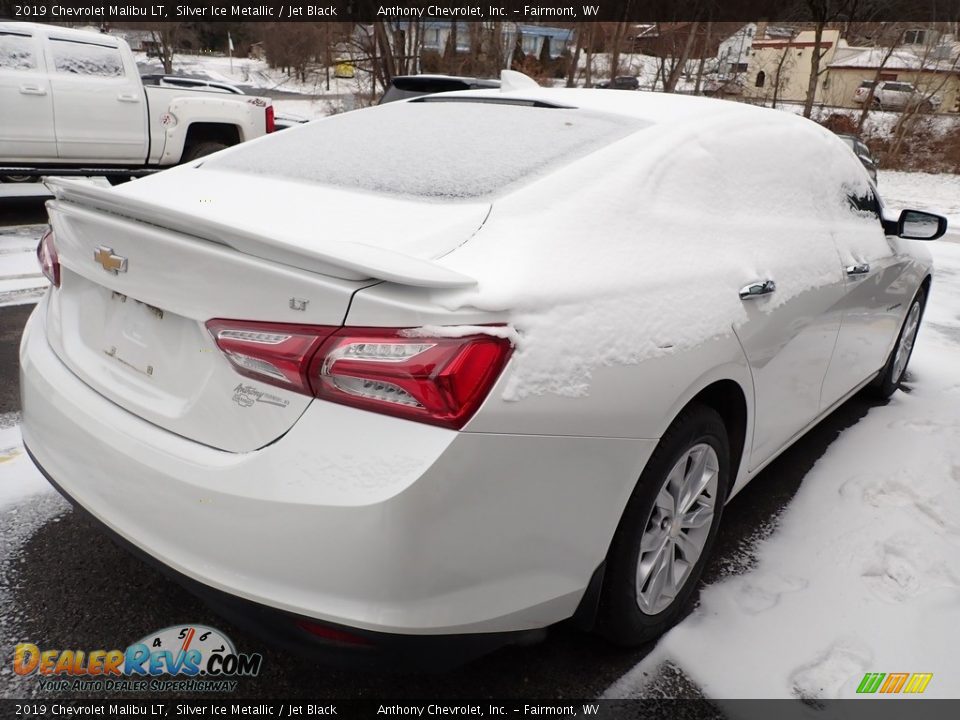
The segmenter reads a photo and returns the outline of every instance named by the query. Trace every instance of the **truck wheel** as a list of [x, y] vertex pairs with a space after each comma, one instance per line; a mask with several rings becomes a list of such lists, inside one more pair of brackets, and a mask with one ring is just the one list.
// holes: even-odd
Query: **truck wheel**
[[219, 151], [228, 147], [226, 144], [213, 141], [207, 142], [200, 142], [188, 148], [184, 153], [183, 162], [188, 162]]
[[18, 183], [37, 182], [39, 181], [39, 177], [27, 175], [4, 175], [0, 177], [0, 182], [11, 183]]

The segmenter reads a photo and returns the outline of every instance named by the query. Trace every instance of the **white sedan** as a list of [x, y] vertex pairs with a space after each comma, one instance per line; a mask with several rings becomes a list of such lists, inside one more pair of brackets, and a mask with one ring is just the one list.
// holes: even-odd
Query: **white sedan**
[[802, 118], [731, 102], [660, 94], [547, 89], [508, 72], [501, 88], [430, 96], [326, 118], [114, 189], [52, 179], [51, 226], [38, 251], [52, 288], [29, 319], [21, 349], [24, 442], [46, 477], [114, 534], [235, 617], [245, 616], [272, 639], [334, 650], [349, 659], [440, 662], [540, 636], [548, 625], [570, 618], [622, 645], [644, 643], [664, 632], [692, 600], [727, 501], [795, 440], [861, 388], [892, 394], [904, 375], [931, 283], [931, 261], [921, 242], [941, 236], [947, 221], [915, 210], [888, 219], [863, 167], [833, 134]]

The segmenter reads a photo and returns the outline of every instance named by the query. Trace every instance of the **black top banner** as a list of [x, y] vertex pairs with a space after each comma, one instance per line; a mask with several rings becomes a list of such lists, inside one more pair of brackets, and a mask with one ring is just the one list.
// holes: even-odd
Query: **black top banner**
[[408, 20], [486, 22], [495, 21], [552, 24], [563, 24], [596, 21], [747, 21], [764, 20], [797, 22], [823, 20], [830, 22], [909, 21], [960, 21], [960, 0], [587, 0], [532, 3], [515, 0], [480, 0], [476, 2], [415, 2], [408, 0], [373, 2], [366, 0], [299, 0], [230, 2], [226, 0], [170, 0], [163, 2], [84, 0], [0, 0], [0, 19], [63, 23], [97, 23], [125, 21], [176, 22], [360, 22]]

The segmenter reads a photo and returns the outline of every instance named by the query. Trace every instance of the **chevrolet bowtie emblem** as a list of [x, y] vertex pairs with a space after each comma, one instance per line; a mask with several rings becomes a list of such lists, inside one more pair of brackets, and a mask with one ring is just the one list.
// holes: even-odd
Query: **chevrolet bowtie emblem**
[[95, 261], [103, 267], [103, 269], [115, 275], [121, 272], [127, 272], [127, 258], [120, 256], [114, 254], [112, 249], [104, 246], [100, 246], [95, 250], [94, 257]]

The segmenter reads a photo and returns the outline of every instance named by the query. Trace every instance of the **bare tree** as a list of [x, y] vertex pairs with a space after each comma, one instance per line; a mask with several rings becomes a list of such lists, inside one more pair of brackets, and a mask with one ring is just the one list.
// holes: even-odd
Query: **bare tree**
[[900, 23], [886, 22], [881, 22], [877, 41], [879, 47], [886, 47], [875, 71], [874, 76], [861, 110], [857, 123], [857, 135], [861, 134], [864, 126], [873, 104], [874, 94], [884, 69], [894, 53], [903, 33]]
[[663, 91], [671, 93], [675, 91], [678, 82], [691, 53], [700, 26], [700, 22], [690, 22], [686, 39], [679, 57], [675, 58], [669, 73], [664, 79], [663, 87]]
[[908, 137], [913, 135], [924, 111], [934, 109], [933, 97], [942, 91], [948, 81], [960, 68], [960, 55], [954, 55], [951, 60], [941, 60], [935, 51], [939, 41], [936, 32], [929, 32], [921, 54], [918, 58], [918, 66], [917, 79], [914, 84], [918, 92], [903, 108], [900, 116], [893, 129], [893, 135], [889, 152], [889, 157], [894, 160], [898, 158]]
[[583, 39], [586, 28], [584, 27], [585, 23], [578, 23], [574, 29], [575, 35], [575, 48], [569, 61], [566, 78], [566, 87], [571, 88], [575, 86], [581, 52], [583, 47]]

